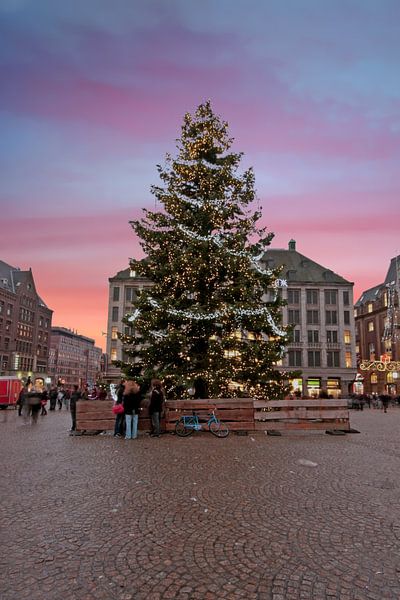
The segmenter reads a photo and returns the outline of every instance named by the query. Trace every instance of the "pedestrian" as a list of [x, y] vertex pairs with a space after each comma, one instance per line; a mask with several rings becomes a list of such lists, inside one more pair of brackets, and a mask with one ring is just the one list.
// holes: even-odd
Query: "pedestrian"
[[[114, 437], [122, 437], [123, 433], [124, 415], [124, 411], [120, 412], [121, 413], [116, 413], [114, 429]], [[115, 405], [119, 406], [123, 405], [123, 395], [125, 387], [125, 380], [122, 379], [116, 390], [116, 400]]]
[[126, 425], [125, 439], [135, 439], [137, 436], [139, 410], [142, 398], [139, 384], [133, 380], [126, 380], [125, 386], [122, 398], [123, 398], [123, 402], [125, 417], [125, 427]]
[[41, 403], [44, 398], [44, 380], [38, 377], [29, 391], [27, 391], [25, 395], [28, 412], [27, 416], [31, 415], [31, 423], [36, 425], [41, 407]]
[[58, 409], [61, 410], [62, 408], [63, 403], [63, 399], [65, 394], [64, 388], [60, 387], [57, 394], [57, 399]]
[[49, 396], [50, 402], [50, 406], [49, 410], [52, 411], [54, 411], [56, 407], [57, 401], [57, 396], [58, 394], [57, 389], [54, 385], [50, 390]]
[[18, 416], [20, 416], [22, 415], [22, 411], [24, 404], [24, 397], [26, 390], [27, 392], [27, 387], [25, 386], [21, 388], [16, 404], [18, 408]]
[[160, 379], [153, 379], [151, 383], [152, 388], [151, 392], [149, 410], [149, 415], [150, 413], [152, 427], [150, 435], [153, 437], [160, 437], [160, 429], [161, 415], [163, 410], [165, 398]]
[[72, 433], [76, 431], [76, 405], [78, 401], [82, 398], [82, 394], [79, 389], [79, 386], [75, 384], [74, 386], [73, 384], [73, 390], [70, 397], [70, 408], [72, 423], [70, 431]]
[[389, 404], [390, 398], [390, 396], [386, 394], [382, 394], [380, 397], [381, 403], [382, 403], [382, 407], [384, 411], [384, 413], [387, 413], [387, 409]]
[[71, 393], [69, 389], [66, 389], [64, 395], [63, 400], [63, 404], [66, 410], [69, 410], [70, 399]]
[[46, 409], [48, 398], [47, 390], [45, 389], [43, 389], [41, 404], [41, 410], [40, 415], [42, 416], [46, 416], [47, 414], [47, 409]]

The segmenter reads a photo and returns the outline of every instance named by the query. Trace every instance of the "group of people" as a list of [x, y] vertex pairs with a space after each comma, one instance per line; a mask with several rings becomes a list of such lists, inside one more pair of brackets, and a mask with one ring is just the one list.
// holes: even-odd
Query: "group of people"
[[392, 402], [400, 405], [400, 397], [396, 398], [384, 393], [379, 395], [377, 394], [364, 394], [354, 395], [352, 398], [352, 407], [358, 410], [363, 410], [364, 406], [368, 406], [368, 408], [381, 409], [386, 413], [389, 406]]
[[[17, 403], [18, 409], [18, 415], [23, 416], [25, 422], [37, 423], [39, 415], [47, 415], [47, 404], [49, 400], [49, 411], [60, 410], [64, 407], [71, 412], [71, 435], [76, 431], [76, 408], [78, 400], [107, 399], [107, 392], [102, 388], [94, 388], [90, 391], [87, 385], [80, 389], [78, 385], [74, 385], [70, 391], [62, 386], [54, 386], [47, 392], [43, 378], [36, 378], [33, 382], [29, 379], [21, 390]], [[128, 439], [137, 439], [139, 413], [144, 400], [144, 395], [138, 382], [132, 379], [121, 380], [116, 390], [114, 410], [116, 416], [113, 436]], [[161, 433], [161, 416], [164, 408], [165, 396], [161, 381], [154, 378], [151, 382], [149, 409], [149, 414], [151, 418], [151, 437], [159, 437]]]
[[[143, 395], [140, 386], [135, 380], [128, 379], [121, 381], [116, 391], [116, 400], [114, 410], [116, 414], [114, 430], [114, 437], [125, 437], [125, 439], [136, 439], [138, 432], [138, 423], [140, 407], [143, 401]], [[152, 427], [150, 435], [153, 437], [159, 437], [161, 432], [160, 424], [165, 400], [165, 395], [162, 386], [161, 381], [157, 379], [153, 379], [151, 383], [149, 410]]]

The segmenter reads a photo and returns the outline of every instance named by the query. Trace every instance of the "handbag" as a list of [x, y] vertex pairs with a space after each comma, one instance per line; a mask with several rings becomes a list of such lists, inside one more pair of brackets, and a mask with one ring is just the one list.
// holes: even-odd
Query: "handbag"
[[117, 415], [119, 414], [123, 414], [124, 412], [124, 408], [122, 403], [118, 404], [115, 404], [112, 408], [112, 412]]

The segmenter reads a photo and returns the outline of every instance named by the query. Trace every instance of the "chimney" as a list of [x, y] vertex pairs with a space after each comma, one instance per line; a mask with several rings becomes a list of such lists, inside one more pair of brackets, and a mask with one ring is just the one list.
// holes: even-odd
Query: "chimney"
[[295, 251], [296, 249], [296, 241], [293, 239], [291, 239], [288, 244], [288, 247], [289, 251]]

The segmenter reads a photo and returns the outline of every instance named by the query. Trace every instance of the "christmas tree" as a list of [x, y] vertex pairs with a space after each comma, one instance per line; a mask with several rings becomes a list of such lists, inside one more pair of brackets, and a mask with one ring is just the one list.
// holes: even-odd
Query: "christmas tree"
[[[252, 209], [255, 203], [254, 174], [251, 168], [240, 174], [239, 170], [242, 154], [230, 151], [233, 141], [228, 134], [228, 125], [212, 112], [210, 101], [198, 106], [194, 115], [185, 115], [175, 159], [168, 153], [164, 167], [158, 165], [161, 184], [150, 189], [162, 208], [159, 212], [144, 209], [144, 218], [130, 223], [140, 240], [147, 259], [140, 261], [131, 259], [131, 269], [152, 281], [153, 286], [142, 292], [135, 302], [132, 314], [126, 315], [123, 322], [131, 327], [132, 335], [120, 335], [131, 362], [120, 365], [127, 375], [156, 376], [187, 389], [195, 387], [197, 397], [223, 397], [241, 395], [260, 397], [281, 397], [284, 391], [284, 373], [280, 373], [274, 366], [283, 356], [287, 333], [280, 324], [279, 270], [271, 271], [260, 266], [260, 261], [274, 234], [256, 226], [262, 214], [259, 209]], [[267, 290], [271, 290], [269, 303], [265, 301]]]

